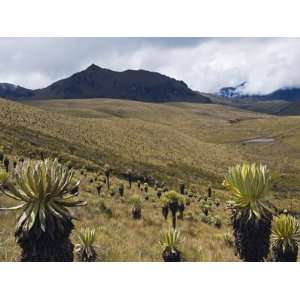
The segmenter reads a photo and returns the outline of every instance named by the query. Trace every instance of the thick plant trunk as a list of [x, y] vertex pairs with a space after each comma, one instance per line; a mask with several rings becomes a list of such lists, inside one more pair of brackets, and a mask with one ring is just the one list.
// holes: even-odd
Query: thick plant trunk
[[48, 230], [45, 232], [42, 231], [38, 222], [34, 225], [28, 233], [25, 233], [20, 230], [15, 233], [17, 242], [21, 248], [21, 254], [20, 261], [25, 262], [71, 262], [74, 260], [73, 251], [74, 246], [70, 240], [69, 236], [74, 227], [74, 226], [71, 220], [66, 220], [62, 221], [53, 217], [50, 223], [48, 219], [47, 226]]
[[180, 184], [179, 188], [180, 190], [180, 194], [182, 194], [183, 195], [185, 191], [185, 185], [184, 184]]
[[88, 253], [84, 251], [83, 252], [79, 254], [79, 258], [81, 262], [95, 262], [97, 258], [97, 256], [96, 252], [94, 248], [91, 248], [90, 251], [90, 253]]
[[272, 218], [272, 214], [268, 213], [266, 214], [265, 218], [258, 219], [253, 216], [249, 221], [247, 213], [239, 215], [238, 216], [237, 212], [233, 212], [232, 217], [232, 222], [234, 233], [236, 254], [238, 254], [241, 259], [247, 262], [260, 262], [267, 258], [269, 250]]
[[178, 219], [184, 220], [183, 219], [185, 207], [185, 205], [184, 204], [180, 204], [178, 209], [179, 211]]
[[167, 248], [163, 251], [162, 256], [164, 261], [167, 262], [180, 262], [182, 260], [180, 251], [179, 251], [176, 249], [172, 250]]
[[162, 214], [165, 220], [167, 220], [168, 215], [169, 211], [169, 210], [168, 206], [164, 206], [163, 208], [162, 206]]
[[132, 215], [133, 219], [141, 219], [141, 209], [139, 208], [133, 208], [132, 211]]
[[176, 223], [177, 219], [176, 212], [173, 212], [172, 210], [172, 225], [173, 229], [176, 229]]
[[171, 212], [172, 216], [172, 225], [173, 229], [176, 229], [177, 214], [179, 206], [178, 208], [178, 202], [176, 201], [171, 201], [169, 204], [169, 208]]
[[295, 262], [297, 261], [298, 253], [298, 247], [296, 246], [295, 245], [294, 249], [286, 249], [286, 251], [283, 251], [283, 249], [276, 249], [274, 246], [272, 249], [272, 260], [275, 262]]

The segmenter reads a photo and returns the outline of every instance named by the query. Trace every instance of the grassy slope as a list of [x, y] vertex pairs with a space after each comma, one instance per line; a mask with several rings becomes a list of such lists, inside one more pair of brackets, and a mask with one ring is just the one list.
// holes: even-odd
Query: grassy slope
[[[81, 128], [86, 126], [91, 128], [86, 143], [96, 146], [98, 151], [104, 156], [104, 160], [115, 161], [116, 169], [121, 165], [132, 165], [135, 169], [148, 172], [165, 180], [173, 181], [179, 178], [189, 181], [197, 182], [201, 181], [219, 183], [228, 166], [243, 160], [262, 161], [270, 165], [274, 172], [284, 174], [284, 179], [280, 180], [280, 184], [298, 181], [298, 175], [300, 167], [300, 156], [298, 138], [300, 134], [300, 117], [278, 117], [246, 111], [221, 105], [193, 104], [189, 103], [153, 104], [130, 101], [108, 100], [54, 101], [44, 101], [29, 103], [51, 112], [60, 112], [67, 118], [73, 119], [74, 126], [80, 124]], [[243, 144], [242, 141], [258, 137], [276, 137], [276, 143], [265, 145]], [[77, 143], [80, 137], [75, 139]]]
[[[299, 197], [300, 139], [300, 117], [277, 117], [243, 111], [219, 105], [183, 104], [153, 104], [128, 101], [106, 100], [46, 101], [31, 103], [36, 107], [0, 100], [0, 143], [11, 156], [24, 155], [41, 150], [76, 161], [81, 165], [109, 162], [120, 172], [130, 165], [139, 170], [169, 181], [177, 187], [178, 177], [189, 183], [197, 183], [198, 191], [202, 196], [205, 192], [208, 181], [213, 181], [215, 187], [219, 188], [222, 177], [228, 166], [245, 159], [267, 162], [274, 172], [274, 180], [276, 187], [272, 195], [274, 202], [281, 207], [299, 208], [299, 204], [291, 199]], [[160, 260], [159, 232], [170, 225], [163, 220], [157, 201], [145, 201], [143, 209], [143, 220], [133, 221], [130, 215], [130, 208], [126, 201], [128, 194], [135, 192], [142, 194], [135, 185], [133, 192], [126, 189], [124, 200], [105, 192], [101, 197], [112, 211], [114, 216], [110, 217], [101, 211], [94, 184], [89, 184], [87, 179], [83, 178], [81, 197], [89, 200], [89, 205], [76, 212], [82, 221], [76, 222], [76, 228], [86, 223], [98, 228], [97, 243], [100, 247], [98, 260], [113, 261], [145, 261]], [[190, 261], [237, 261], [231, 248], [227, 248], [219, 236], [229, 230], [224, 202], [229, 197], [220, 189], [216, 189], [217, 196], [223, 201], [220, 208], [214, 208], [213, 214], [221, 215], [223, 225], [221, 229], [199, 222], [200, 209], [196, 199], [186, 211], [184, 221], [178, 221], [185, 240], [182, 246], [186, 259]], [[19, 251], [14, 241], [13, 230], [15, 222], [14, 213], [2, 213], [0, 220], [0, 260], [10, 261], [15, 259]], [[275, 144], [259, 145], [249, 144], [243, 145], [241, 141], [259, 136], [276, 138]], [[121, 179], [113, 177], [113, 189], [117, 188]], [[9, 204], [7, 200], [0, 196], [1, 205]], [[89, 172], [88, 177], [96, 175]], [[155, 192], [150, 188], [150, 195]]]
[[294, 102], [292, 102], [287, 105], [287, 106], [282, 108], [278, 113], [278, 114], [283, 116], [292, 115], [300, 115], [300, 102], [298, 101]]

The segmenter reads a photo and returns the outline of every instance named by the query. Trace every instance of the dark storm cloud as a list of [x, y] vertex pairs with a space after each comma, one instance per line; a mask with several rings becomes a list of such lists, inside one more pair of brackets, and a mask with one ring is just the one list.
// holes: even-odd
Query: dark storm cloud
[[0, 38], [0, 82], [8, 82], [18, 84], [30, 88], [40, 88], [83, 69], [93, 63], [97, 65], [119, 71], [127, 69], [146, 69], [160, 72], [187, 82], [194, 89], [204, 91], [213, 92], [224, 86], [237, 84], [245, 80], [249, 83], [247, 87], [247, 93], [262, 93], [269, 92], [281, 87], [300, 85], [299, 67], [300, 63], [300, 39], [292, 38], [172, 38]]

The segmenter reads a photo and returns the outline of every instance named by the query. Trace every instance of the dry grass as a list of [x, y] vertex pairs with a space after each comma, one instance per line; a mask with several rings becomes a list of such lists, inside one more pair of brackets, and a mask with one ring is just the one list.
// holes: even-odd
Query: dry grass
[[[205, 193], [208, 183], [213, 183], [222, 204], [212, 212], [221, 217], [223, 226], [219, 229], [200, 221], [200, 204], [195, 200], [185, 211], [184, 221], [179, 221], [179, 226], [185, 239], [181, 247], [187, 261], [237, 261], [232, 248], [227, 246], [222, 237], [227, 232], [231, 230], [226, 221], [228, 217], [224, 203], [229, 197], [222, 189], [220, 184], [227, 167], [244, 160], [266, 162], [273, 172], [273, 190], [271, 194], [272, 200], [279, 208], [287, 207], [299, 212], [300, 178], [300, 117], [278, 117], [244, 111], [219, 105], [191, 104], [182, 103], [170, 104], [153, 104], [130, 101], [106, 100], [55, 100], [35, 102], [25, 105], [0, 99], [0, 144], [13, 160], [15, 155], [28, 157], [31, 152], [45, 151], [46, 155], [58, 156], [65, 160], [70, 160], [79, 168], [92, 165], [99, 168], [105, 163], [109, 163], [113, 166], [115, 176], [130, 167], [136, 172], [151, 175], [177, 189], [180, 178], [189, 185], [195, 184], [200, 194]], [[75, 212], [82, 220], [76, 223], [76, 229], [85, 223], [97, 228], [98, 259], [104, 261], [161, 261], [161, 250], [158, 242], [160, 232], [171, 225], [164, 221], [157, 201], [145, 201], [142, 209], [143, 219], [136, 221], [131, 218], [130, 207], [126, 201], [130, 193], [139, 192], [136, 187], [129, 193], [126, 188], [123, 201], [118, 195], [111, 197], [106, 191], [99, 200], [94, 185], [83, 179], [80, 196], [90, 201], [88, 206]], [[15, 261], [20, 251], [14, 241], [15, 213], [1, 213], [0, 222], [0, 261]], [[275, 143], [262, 145], [243, 144], [242, 141], [257, 137], [275, 137]], [[112, 217], [103, 211], [100, 201], [104, 201], [105, 205], [112, 211]], [[122, 179], [113, 176], [113, 185], [115, 188]], [[0, 196], [1, 207], [6, 205], [8, 200]], [[90, 172], [87, 177], [96, 175]], [[155, 192], [150, 188], [150, 195]], [[76, 241], [75, 234], [71, 238]]]
[[[273, 171], [278, 189], [284, 191], [288, 188], [299, 190], [300, 181], [298, 176], [300, 169], [300, 117], [278, 117], [241, 110], [221, 105], [194, 104], [188, 103], [154, 104], [131, 101], [103, 99], [99, 100], [54, 100], [29, 103], [49, 111], [63, 114], [65, 119], [74, 124], [79, 124], [82, 131], [86, 127], [90, 128], [86, 138], [86, 143], [91, 147], [96, 146], [103, 159], [115, 164], [116, 169], [121, 167], [117, 164], [129, 165], [138, 170], [147, 172], [158, 177], [163, 174], [163, 180], [172, 182], [179, 178], [189, 182], [220, 183], [222, 176], [229, 166], [244, 160], [253, 161], [260, 161], [268, 164]], [[259, 145], [255, 144], [244, 144], [243, 141], [259, 137], [274, 137], [276, 141], [272, 144]], [[73, 133], [78, 135], [77, 143], [81, 141], [79, 133]], [[68, 136], [73, 136], [71, 128]]]
[[[98, 256], [98, 261], [162, 261], [161, 254], [162, 250], [159, 244], [160, 232], [168, 229], [171, 224], [171, 219], [165, 221], [161, 213], [161, 206], [154, 190], [150, 187], [148, 194], [150, 199], [143, 201], [141, 220], [134, 220], [131, 215], [131, 209], [127, 199], [133, 194], [139, 193], [144, 199], [145, 193], [139, 189], [135, 183], [130, 191], [127, 183], [116, 178], [113, 178], [111, 190], [109, 191], [104, 186], [100, 198], [98, 195], [94, 183], [90, 184], [88, 180], [96, 175], [90, 173], [87, 177], [78, 175], [81, 179], [81, 189], [80, 198], [88, 199], [88, 206], [72, 211], [81, 221], [75, 221], [76, 230], [83, 226], [90, 226], [96, 228], [97, 234], [96, 241]], [[227, 213], [223, 202], [219, 208], [214, 207], [211, 215], [222, 215], [222, 224], [220, 228], [200, 222], [201, 211], [198, 200], [194, 199], [190, 206], [186, 208], [183, 220], [178, 220], [178, 227], [181, 231], [184, 241], [180, 248], [186, 261], [237, 261], [232, 248], [228, 247], [221, 238], [223, 233], [230, 230], [227, 223]], [[2, 229], [0, 236], [0, 261], [16, 261], [20, 251], [14, 239], [14, 231], [16, 214], [12, 212], [1, 212], [0, 225]], [[124, 197], [119, 196], [117, 188], [122, 181], [126, 185]], [[1, 206], [13, 204], [10, 200], [0, 196]], [[103, 210], [101, 203], [113, 213], [111, 215]], [[72, 240], [76, 244], [76, 231], [73, 231]], [[114, 196], [109, 195], [113, 190], [117, 191]]]

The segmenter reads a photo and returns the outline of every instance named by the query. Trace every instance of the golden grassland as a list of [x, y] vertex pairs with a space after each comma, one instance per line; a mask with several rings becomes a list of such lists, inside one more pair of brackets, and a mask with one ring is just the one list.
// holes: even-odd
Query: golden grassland
[[[20, 156], [28, 157], [33, 154], [37, 157], [42, 150], [47, 156], [58, 156], [64, 161], [70, 160], [77, 169], [84, 167], [88, 169], [87, 178], [82, 178], [80, 197], [88, 200], [88, 206], [73, 211], [81, 220], [75, 221], [76, 229], [86, 224], [97, 228], [98, 261], [161, 261], [161, 249], [159, 244], [160, 232], [171, 225], [162, 218], [160, 207], [153, 188], [149, 188], [150, 200], [144, 201], [142, 211], [143, 219], [136, 221], [131, 218], [130, 206], [127, 202], [128, 196], [133, 193], [144, 195], [135, 184], [132, 190], [125, 189], [125, 196], [121, 198], [117, 191], [113, 197], [104, 187], [101, 197], [96, 194], [95, 183], [89, 183], [89, 178], [97, 176], [93, 169], [102, 172], [103, 163], [108, 163], [114, 168], [113, 189], [117, 189], [119, 183], [124, 181], [120, 175], [129, 167], [136, 173], [153, 176], [157, 179], [166, 182], [172, 188], [178, 189], [178, 183], [181, 179], [189, 186], [194, 183], [202, 197], [206, 192], [208, 184], [212, 184], [217, 196], [221, 201], [220, 207], [214, 207], [212, 214], [221, 216], [222, 222], [221, 229], [201, 222], [201, 208], [196, 198], [186, 210], [183, 221], [179, 220], [178, 224], [184, 238], [181, 248], [187, 261], [238, 261], [232, 250], [223, 240], [224, 233], [232, 231], [228, 224], [228, 215], [225, 203], [229, 196], [221, 186], [222, 179], [229, 166], [246, 160], [266, 163], [272, 171], [273, 185], [270, 197], [276, 206], [298, 211], [300, 190], [300, 117], [280, 117], [246, 111], [215, 104], [195, 104], [187, 103], [155, 104], [121, 100], [100, 99], [102, 100], [54, 100], [29, 102], [22, 104], [0, 99], [0, 145], [12, 160]], [[15, 212], [6, 212], [0, 214], [0, 261], [13, 261], [17, 259], [19, 251], [14, 238]], [[245, 144], [245, 140], [258, 137], [272, 137], [276, 141], [271, 144]], [[0, 195], [1, 207], [13, 203]], [[74, 232], [72, 239], [76, 244], [76, 236]], [[103, 211], [103, 202], [108, 209]]]
[[[161, 232], [168, 229], [171, 224], [171, 220], [165, 221], [161, 213], [161, 206], [155, 190], [151, 187], [147, 193], [138, 188], [136, 183], [132, 184], [132, 189], [128, 189], [128, 184], [124, 181], [113, 177], [110, 192], [104, 185], [100, 197], [97, 193], [95, 183], [90, 183], [90, 179], [95, 178], [96, 174], [89, 173], [86, 177], [81, 175], [77, 171], [77, 177], [81, 179], [80, 193], [79, 197], [88, 200], [88, 205], [79, 209], [74, 209], [73, 214], [80, 220], [74, 222], [77, 230], [84, 225], [95, 228], [97, 233], [95, 245], [97, 246], [98, 261], [162, 261], [161, 255], [162, 249], [159, 243]], [[210, 214], [222, 216], [222, 224], [221, 228], [206, 224], [200, 221], [201, 211], [198, 200], [195, 196], [185, 211], [183, 220], [178, 220], [178, 225], [184, 240], [180, 247], [186, 261], [237, 261], [232, 249], [223, 239], [223, 233], [229, 232], [228, 219], [224, 202], [218, 207], [214, 206]], [[19, 254], [19, 249], [15, 241], [14, 234], [15, 220], [17, 213], [11, 212], [1, 212], [0, 225], [1, 230], [0, 239], [0, 261], [17, 261]], [[134, 220], [131, 216], [131, 207], [127, 200], [131, 194], [139, 194], [144, 199], [147, 194], [150, 199], [142, 201], [142, 220]], [[12, 201], [0, 195], [1, 207], [13, 204]], [[125, 183], [125, 192], [123, 198], [118, 194], [118, 187], [120, 183]], [[76, 229], [72, 235], [73, 244], [77, 244]], [[113, 190], [114, 195], [110, 195]]]
[[[111, 163], [117, 169], [121, 169], [125, 166], [130, 166], [140, 172], [145, 172], [169, 182], [173, 182], [178, 179], [182, 179], [188, 182], [219, 183], [224, 173], [230, 165], [246, 160], [251, 161], [260, 161], [268, 164], [274, 172], [274, 178], [279, 189], [285, 190], [290, 187], [298, 190], [294, 183], [299, 182], [300, 158], [300, 117], [282, 117], [252, 112], [217, 104], [203, 104], [181, 103], [157, 104], [132, 101], [104, 99], [92, 100], [55, 100], [30, 102], [26, 109], [42, 114], [50, 114], [45, 116], [52, 125], [42, 129], [44, 134], [64, 141], [64, 146], [72, 149], [62, 149], [64, 152], [99, 163], [99, 161]], [[275, 142], [271, 144], [246, 144], [242, 141], [259, 137], [275, 137]], [[39, 127], [39, 121], [31, 127]], [[276, 179], [281, 176], [280, 180]]]
[[[171, 225], [171, 219], [165, 220], [161, 213], [161, 205], [154, 189], [150, 187], [147, 193], [134, 182], [130, 190], [126, 181], [113, 177], [110, 190], [104, 185], [99, 197], [96, 188], [97, 181], [90, 183], [90, 179], [101, 178], [93, 172], [86, 175], [80, 175], [79, 171], [76, 171], [76, 177], [81, 180], [79, 197], [88, 201], [87, 206], [75, 209], [71, 212], [80, 220], [74, 221], [75, 227], [71, 238], [75, 245], [78, 241], [75, 231], [87, 226], [96, 229], [96, 241], [97, 261], [127, 261], [131, 262], [142, 261], [162, 261], [161, 253], [162, 249], [159, 243], [160, 233], [168, 229]], [[183, 220], [178, 219], [177, 225], [181, 232], [183, 240], [180, 248], [186, 261], [214, 262], [221, 261], [240, 261], [235, 255], [232, 245], [228, 244], [224, 238], [225, 233], [231, 235], [232, 228], [229, 224], [229, 213], [225, 202], [229, 199], [227, 193], [221, 190], [216, 190], [216, 199], [220, 201], [220, 207], [213, 204], [209, 216], [219, 216], [221, 220], [221, 228], [217, 227], [213, 224], [206, 224], [201, 219], [202, 214], [199, 197], [203, 198], [207, 195], [204, 187], [198, 186], [190, 205], [185, 208]], [[17, 261], [20, 249], [15, 241], [14, 234], [17, 212], [1, 212], [0, 223], [0, 261]], [[134, 220], [131, 215], [131, 207], [128, 202], [129, 196], [138, 193], [143, 199], [141, 220]], [[279, 200], [272, 196], [276, 206], [280, 208], [287, 208], [298, 212], [300, 207], [296, 199]], [[17, 204], [0, 194], [1, 207]], [[118, 187], [122, 182], [125, 186], [125, 192], [122, 198], [119, 194]], [[145, 200], [147, 194], [149, 199]]]

